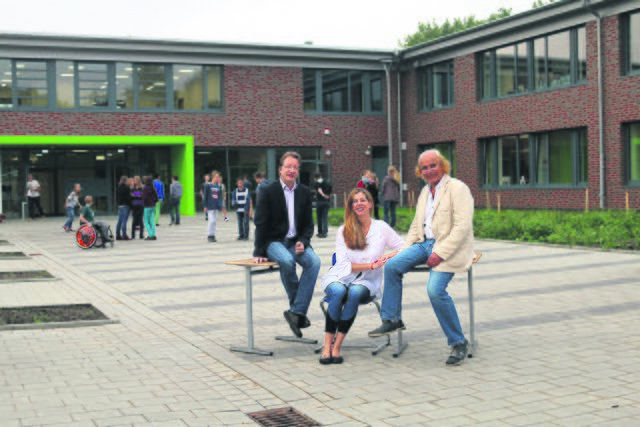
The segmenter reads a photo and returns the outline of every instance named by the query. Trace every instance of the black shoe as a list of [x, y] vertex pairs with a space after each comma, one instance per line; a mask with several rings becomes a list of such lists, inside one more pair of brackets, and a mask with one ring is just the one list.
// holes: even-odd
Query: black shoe
[[445, 364], [449, 366], [454, 366], [459, 364], [463, 362], [467, 356], [469, 347], [469, 343], [466, 338], [463, 343], [458, 344], [452, 347], [452, 350], [450, 355]]
[[171, 222], [168, 224], [169, 226], [174, 225], [174, 222]]
[[144, 240], [145, 238], [142, 234], [141, 236], [140, 234], [139, 239]]
[[323, 358], [322, 357], [319, 359], [319, 363], [323, 365], [327, 365], [332, 364], [334, 363], [334, 359], [330, 353], [329, 357]]
[[405, 326], [402, 320], [397, 320], [393, 321], [389, 320], [384, 320], [382, 325], [376, 329], [368, 333], [368, 337], [378, 337], [382, 336], [389, 335], [400, 330], [404, 330]]
[[241, 236], [240, 236], [236, 239], [239, 241], [241, 241], [245, 239]]
[[336, 356], [338, 357], [333, 357], [333, 364], [342, 364], [344, 362], [344, 358], [341, 356]]
[[212, 236], [212, 240], [210, 241], [214, 242], [217, 242], [217, 240], [215, 236]]
[[298, 315], [299, 319], [298, 327], [301, 329], [307, 328], [311, 326], [311, 323], [307, 316], [299, 316]]
[[159, 223], [154, 225], [157, 227], [161, 226], [160, 225]]
[[301, 338], [303, 335], [298, 325], [299, 321], [299, 317], [297, 314], [293, 313], [289, 310], [283, 312], [283, 314], [285, 319], [288, 323], [291, 330], [293, 332], [296, 337]]
[[212, 236], [208, 236], [208, 242], [212, 242], [213, 240], [212, 241]]

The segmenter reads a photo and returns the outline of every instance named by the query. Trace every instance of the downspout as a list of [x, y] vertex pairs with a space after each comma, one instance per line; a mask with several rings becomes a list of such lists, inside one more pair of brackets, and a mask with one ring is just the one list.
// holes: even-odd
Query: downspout
[[393, 156], [392, 133], [391, 110], [391, 80], [390, 71], [392, 63], [392, 60], [382, 60], [386, 76], [387, 100], [387, 122], [388, 144], [388, 149], [389, 165], [393, 165]]
[[394, 56], [397, 60], [396, 77], [397, 75], [397, 131], [398, 153], [398, 159], [400, 178], [400, 207], [404, 206], [403, 202], [404, 198], [403, 183], [404, 183], [403, 166], [402, 140], [401, 121], [401, 75], [399, 55], [397, 49], [394, 53]]
[[583, 0], [583, 5], [590, 13], [596, 17], [597, 21], [597, 50], [598, 60], [597, 64], [598, 72], [598, 110], [599, 132], [599, 185], [600, 189], [599, 193], [600, 209], [606, 208], [605, 188], [605, 160], [604, 137], [604, 85], [602, 47], [602, 16], [597, 12], [593, 8], [590, 4], [590, 0]]

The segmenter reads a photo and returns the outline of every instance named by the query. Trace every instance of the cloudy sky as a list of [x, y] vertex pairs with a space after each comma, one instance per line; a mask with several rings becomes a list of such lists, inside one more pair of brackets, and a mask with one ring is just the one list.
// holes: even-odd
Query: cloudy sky
[[106, 0], [101, 1], [85, 0], [23, 0], [3, 9], [0, 32], [43, 33], [172, 39], [287, 44], [301, 44], [308, 40], [319, 46], [381, 48], [394, 48], [402, 37], [416, 30], [418, 22], [466, 16], [472, 14], [479, 18], [484, 18], [501, 7], [512, 7], [514, 14], [530, 9], [533, 0], [321, 0], [317, 1], [295, 0]]

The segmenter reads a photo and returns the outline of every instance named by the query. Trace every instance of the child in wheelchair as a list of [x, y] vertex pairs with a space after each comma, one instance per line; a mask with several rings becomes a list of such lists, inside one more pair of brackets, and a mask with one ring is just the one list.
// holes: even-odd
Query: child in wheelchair
[[93, 227], [98, 235], [100, 243], [102, 241], [102, 246], [111, 241], [112, 237], [110, 235], [109, 225], [107, 223], [99, 221], [95, 221], [95, 217], [92, 208], [93, 201], [92, 196], [88, 195], [85, 198], [85, 205], [82, 209], [79, 217], [80, 219], [80, 226], [89, 225]]

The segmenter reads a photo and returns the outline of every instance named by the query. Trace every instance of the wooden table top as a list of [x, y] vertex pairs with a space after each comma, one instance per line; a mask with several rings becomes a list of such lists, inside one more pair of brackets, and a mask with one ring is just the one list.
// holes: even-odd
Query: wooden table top
[[258, 263], [254, 262], [253, 258], [248, 259], [227, 261], [223, 264], [245, 267], [273, 267], [279, 265], [275, 262], [267, 261], [268, 262]]

